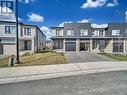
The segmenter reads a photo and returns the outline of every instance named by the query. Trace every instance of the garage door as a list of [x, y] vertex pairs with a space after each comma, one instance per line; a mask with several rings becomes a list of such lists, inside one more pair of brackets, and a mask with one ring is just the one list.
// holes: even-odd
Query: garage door
[[76, 51], [76, 42], [66, 42], [65, 47], [65, 51]]
[[3, 53], [6, 55], [15, 55], [16, 53], [16, 46], [14, 45], [3, 45]]

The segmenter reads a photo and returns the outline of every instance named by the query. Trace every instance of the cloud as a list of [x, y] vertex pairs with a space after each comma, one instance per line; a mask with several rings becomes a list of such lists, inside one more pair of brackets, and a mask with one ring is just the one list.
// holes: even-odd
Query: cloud
[[125, 18], [127, 22], [127, 10], [125, 13]]
[[64, 25], [64, 23], [74, 23], [71, 21], [65, 21], [63, 22], [58, 25], [59, 27], [63, 27]]
[[80, 21], [77, 22], [82, 23], [88, 23], [92, 20], [90, 19], [84, 19]]
[[19, 22], [23, 21], [23, 19], [19, 17], [18, 16], [18, 20]]
[[91, 27], [94, 28], [104, 28], [108, 27], [108, 24], [99, 24], [101, 25], [95, 24], [91, 24]]
[[112, 3], [108, 3], [107, 6], [108, 7], [113, 7], [119, 5], [118, 0], [113, 0], [113, 2]]
[[36, 0], [19, 0], [19, 1], [24, 3], [27, 4], [31, 2], [34, 2]]
[[101, 7], [105, 5], [107, 1], [108, 0], [87, 0], [86, 3], [85, 3], [80, 7], [83, 8], [92, 8]]
[[[84, 19], [82, 20], [76, 21], [76, 23], [88, 23], [93, 19]], [[72, 21], [64, 21], [57, 26], [59, 27], [63, 27], [65, 23], [75, 23]]]
[[40, 15], [32, 13], [29, 13], [28, 15], [29, 21], [36, 22], [43, 22], [44, 21], [44, 17]]
[[50, 39], [52, 35], [51, 36], [51, 32], [49, 28], [45, 26], [43, 26], [40, 28], [42, 32], [46, 35], [47, 39]]

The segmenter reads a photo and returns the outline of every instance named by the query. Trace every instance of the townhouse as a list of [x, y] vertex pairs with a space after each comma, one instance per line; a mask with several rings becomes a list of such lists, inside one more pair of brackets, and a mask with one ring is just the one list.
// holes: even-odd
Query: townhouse
[[127, 52], [127, 23], [109, 23], [107, 27], [92, 27], [91, 23], [65, 23], [63, 27], [51, 27], [52, 35], [52, 39], [51, 37], [52, 43], [52, 47], [53, 49], [57, 49], [65, 51], [78, 51], [94, 52], [98, 53], [103, 52], [111, 53], [116, 52], [123, 52], [123, 53]]
[[[20, 52], [19, 50], [20, 55], [21, 55], [28, 52], [31, 53], [33, 53], [43, 51], [44, 47], [45, 49], [46, 43], [46, 36], [44, 34], [37, 26], [24, 24], [23, 23], [19, 23], [19, 48]], [[0, 54], [4, 55], [8, 55], [12, 54], [15, 55], [16, 53], [16, 33], [15, 22], [4, 21], [0, 21]]]

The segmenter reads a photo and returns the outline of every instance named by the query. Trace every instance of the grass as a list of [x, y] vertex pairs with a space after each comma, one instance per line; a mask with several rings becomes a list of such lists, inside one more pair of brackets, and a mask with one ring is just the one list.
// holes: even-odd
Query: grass
[[117, 61], [127, 61], [127, 55], [114, 54], [106, 53], [101, 54], [104, 55]]
[[[36, 53], [36, 54], [21, 56], [20, 58], [20, 62], [21, 60], [22, 64], [16, 66], [30, 66], [41, 65], [45, 65], [60, 64], [65, 64], [66, 62], [65, 54], [63, 53], [56, 53], [50, 52], [47, 52], [43, 53]], [[7, 67], [7, 61], [8, 63], [7, 59], [8, 58], [1, 60], [0, 63], [0, 67]]]
[[3, 58], [5, 59], [0, 59], [0, 68], [7, 67], [8, 66], [7, 62], [8, 64], [8, 58]]

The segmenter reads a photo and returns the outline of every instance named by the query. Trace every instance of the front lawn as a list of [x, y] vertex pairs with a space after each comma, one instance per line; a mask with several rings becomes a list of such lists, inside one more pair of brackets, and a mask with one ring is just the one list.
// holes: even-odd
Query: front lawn
[[127, 61], [127, 55], [114, 54], [104, 53], [102, 55], [106, 56], [113, 59], [117, 61]]
[[[59, 53], [48, 52], [44, 53], [38, 53], [30, 55], [25, 56], [21, 56], [20, 59], [20, 61], [23, 63], [19, 65], [16, 66], [28, 66], [41, 65], [45, 65], [60, 64], [65, 64], [66, 62], [65, 54], [63, 53]], [[7, 58], [2, 60], [0, 62], [0, 67], [7, 67]]]

